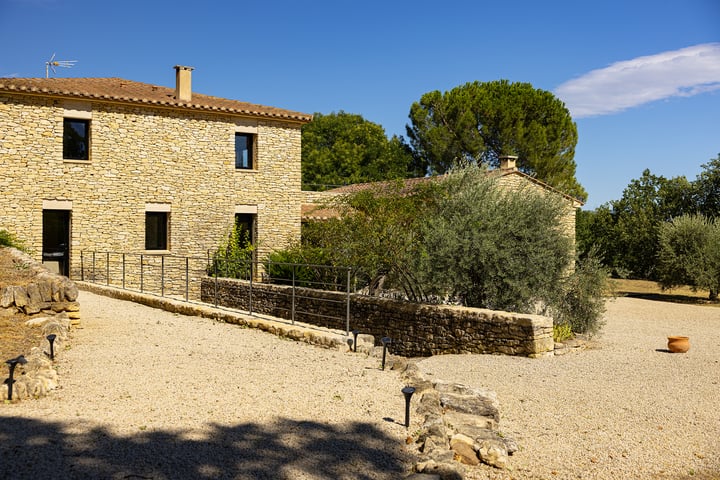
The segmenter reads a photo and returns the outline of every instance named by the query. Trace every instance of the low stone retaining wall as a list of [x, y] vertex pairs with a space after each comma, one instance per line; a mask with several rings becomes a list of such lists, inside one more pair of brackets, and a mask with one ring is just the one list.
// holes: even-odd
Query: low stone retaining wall
[[0, 314], [9, 314], [22, 313], [26, 315], [33, 315], [46, 311], [50, 313], [68, 312], [68, 317], [79, 319], [78, 289], [74, 283], [66, 277], [51, 273], [29, 256], [17, 250], [7, 249], [18, 264], [32, 271], [35, 278], [23, 285], [12, 285], [4, 287], [0, 292]]
[[[14, 316], [19, 315], [26, 318], [25, 323], [37, 330], [37, 346], [31, 348], [29, 352], [21, 352], [27, 363], [19, 363], [14, 373], [12, 401], [45, 396], [58, 386], [58, 375], [52, 360], [65, 349], [71, 324], [79, 324], [80, 308], [77, 298], [79, 293], [76, 284], [66, 277], [49, 272], [39, 263], [21, 251], [9, 248], [5, 250], [12, 258], [19, 268], [26, 269], [29, 279], [21, 285], [10, 285], [0, 289], [0, 315]], [[0, 391], [0, 400], [8, 400], [9, 389], [4, 384]], [[48, 335], [56, 335], [51, 349]]]
[[[408, 357], [455, 353], [503, 354], [535, 357], [553, 353], [552, 319], [548, 317], [445, 305], [427, 305], [352, 294], [350, 298], [350, 329], [374, 336], [378, 340], [383, 337], [391, 337], [390, 351], [394, 354]], [[231, 279], [217, 279], [208, 277], [202, 280], [201, 297], [203, 302], [289, 319], [293, 310], [296, 321], [341, 330], [346, 329], [347, 294], [303, 288], [297, 288], [293, 296], [291, 286], [252, 283], [252, 309], [250, 303], [250, 285], [247, 281]]]

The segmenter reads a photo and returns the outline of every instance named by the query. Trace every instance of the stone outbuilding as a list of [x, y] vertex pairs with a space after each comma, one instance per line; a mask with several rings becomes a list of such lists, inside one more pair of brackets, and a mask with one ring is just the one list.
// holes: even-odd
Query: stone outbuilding
[[78, 279], [81, 250], [193, 256], [205, 256], [226, 238], [235, 221], [243, 227], [258, 246], [260, 254], [283, 247], [299, 238], [301, 217], [301, 127], [313, 117], [303, 113], [200, 94], [192, 92], [192, 67], [176, 66], [175, 89], [117, 78], [0, 78], [0, 228], [14, 232], [48, 268]]
[[[568, 237], [575, 243], [575, 227], [577, 210], [584, 204], [579, 200], [558, 190], [551, 186], [519, 170], [516, 165], [517, 157], [513, 156], [505, 156], [500, 158], [500, 165], [498, 169], [488, 171], [488, 175], [495, 177], [499, 187], [520, 194], [525, 189], [555, 196], [561, 199], [560, 203], [564, 210], [562, 214], [562, 226]], [[386, 182], [370, 182], [359, 184], [353, 184], [324, 191], [307, 191], [303, 192], [302, 216], [304, 221], [322, 220], [339, 215], [332, 208], [328, 208], [333, 198], [366, 190], [381, 190]], [[435, 181], [444, 177], [443, 175], [404, 179], [404, 186], [411, 187], [422, 182]]]

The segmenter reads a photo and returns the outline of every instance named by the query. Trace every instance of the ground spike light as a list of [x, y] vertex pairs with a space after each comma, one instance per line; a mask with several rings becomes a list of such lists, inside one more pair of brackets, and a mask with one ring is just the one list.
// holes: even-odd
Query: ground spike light
[[27, 361], [23, 355], [21, 355], [15, 358], [10, 359], [5, 362], [9, 365], [9, 377], [4, 381], [8, 386], [8, 400], [10, 401], [12, 400], [13, 386], [14, 380], [13, 378], [15, 367], [19, 364], [23, 365], [27, 363]]
[[410, 386], [406, 386], [401, 390], [404, 395], [405, 399], [405, 427], [409, 429], [410, 419], [410, 404], [411, 398], [414, 392], [415, 392], [415, 388]]
[[49, 342], [50, 350], [50, 359], [54, 361], [54, 342], [56, 338], [56, 334], [51, 334], [46, 337]]
[[352, 330], [353, 338], [354, 336], [353, 343], [353, 351], [356, 352], [357, 352], [357, 339], [359, 332], [359, 330]]
[[382, 370], [386, 369], [385, 368], [386, 353], [387, 349], [387, 345], [391, 343], [392, 341], [390, 337], [383, 337], [381, 340], [383, 346], [382, 363]]

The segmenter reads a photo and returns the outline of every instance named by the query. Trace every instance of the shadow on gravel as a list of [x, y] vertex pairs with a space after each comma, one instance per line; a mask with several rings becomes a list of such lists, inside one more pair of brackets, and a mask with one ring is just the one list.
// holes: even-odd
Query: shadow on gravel
[[162, 431], [142, 432], [130, 438], [113, 436], [103, 429], [96, 429], [83, 434], [65, 434], [63, 424], [40, 422], [36, 420], [10, 417], [0, 417], [0, 478], [25, 479], [76, 478], [109, 479], [269, 479], [277, 480], [301, 478], [326, 479], [393, 479], [401, 477], [407, 460], [399, 447], [391, 451], [388, 446], [397, 445], [397, 440], [389, 437], [371, 425], [359, 423], [336, 427], [310, 422], [283, 420], [270, 426], [247, 423], [231, 427], [215, 426], [208, 439], [189, 438], [180, 433]]

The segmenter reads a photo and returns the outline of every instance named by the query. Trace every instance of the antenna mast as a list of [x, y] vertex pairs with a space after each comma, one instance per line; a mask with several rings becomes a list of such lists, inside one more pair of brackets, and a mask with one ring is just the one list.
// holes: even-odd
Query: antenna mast
[[45, 62], [46, 68], [46, 78], [49, 78], [49, 70], [52, 69], [53, 73], [56, 73], [55, 67], [59, 67], [70, 68], [77, 62], [76, 60], [60, 61], [54, 60], [56, 55], [54, 52], [49, 61]]

